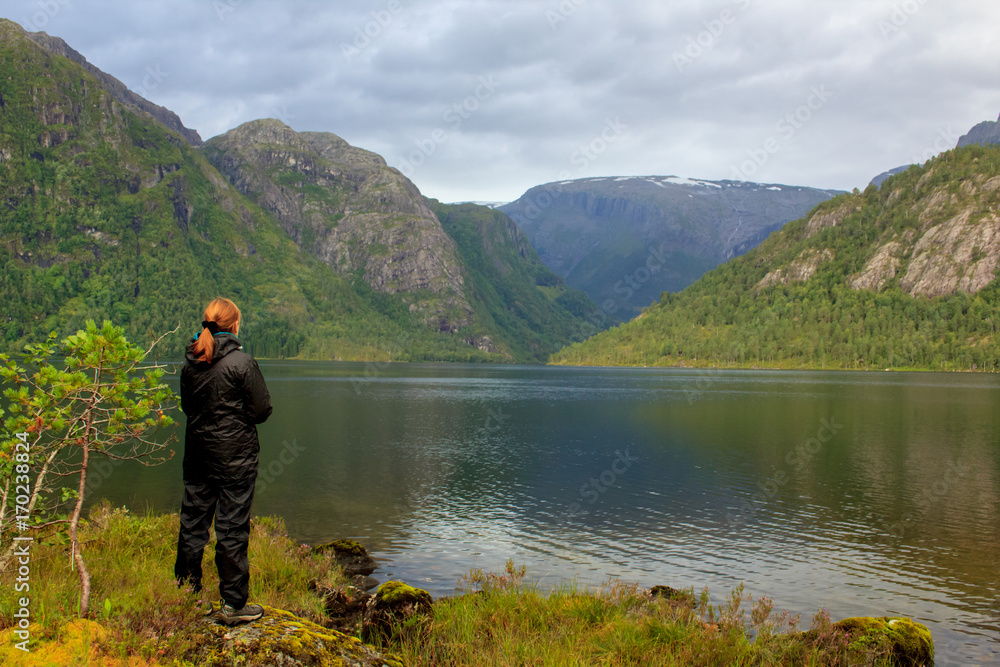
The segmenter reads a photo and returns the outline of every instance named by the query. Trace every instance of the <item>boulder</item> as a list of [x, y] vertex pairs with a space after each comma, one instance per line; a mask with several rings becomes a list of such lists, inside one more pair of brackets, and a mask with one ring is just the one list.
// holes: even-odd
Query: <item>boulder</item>
[[361, 637], [370, 642], [379, 643], [399, 632], [405, 633], [421, 627], [432, 614], [433, 598], [428, 592], [408, 585], [400, 581], [389, 581], [382, 585], [367, 603], [362, 622]]
[[829, 650], [834, 654], [840, 654], [845, 646], [852, 665], [859, 661], [865, 664], [888, 664], [900, 667], [913, 667], [930, 666], [934, 665], [934, 646], [931, 634], [926, 626], [906, 618], [896, 617], [852, 617], [833, 623], [826, 632], [811, 630], [801, 635], [808, 644]]
[[658, 585], [650, 588], [650, 594], [652, 598], [661, 598], [679, 606], [694, 608], [697, 601], [695, 595], [690, 591], [683, 591], [667, 586]]
[[266, 666], [299, 667], [329, 665], [343, 665], [351, 667], [403, 667], [403, 662], [398, 657], [383, 653], [353, 637], [321, 626], [280, 609], [264, 606], [264, 616], [259, 620], [233, 627], [225, 626], [206, 620], [204, 638], [188, 658], [193, 664], [216, 667], [238, 664], [248, 667], [262, 667]]
[[354, 540], [342, 539], [316, 546], [313, 550], [318, 553], [334, 552], [337, 564], [341, 567], [347, 576], [369, 576], [377, 567], [377, 562], [368, 553], [364, 546]]

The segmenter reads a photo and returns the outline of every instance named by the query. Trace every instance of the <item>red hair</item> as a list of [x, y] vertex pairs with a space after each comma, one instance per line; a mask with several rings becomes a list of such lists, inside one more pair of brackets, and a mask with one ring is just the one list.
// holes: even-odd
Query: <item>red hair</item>
[[[230, 300], [226, 298], [216, 298], [207, 305], [204, 312], [204, 321], [215, 324], [219, 332], [227, 331], [237, 336], [241, 317], [241, 313], [238, 307]], [[215, 343], [212, 331], [208, 328], [204, 328], [193, 345], [193, 352], [195, 357], [204, 362], [211, 363], [214, 355]]]

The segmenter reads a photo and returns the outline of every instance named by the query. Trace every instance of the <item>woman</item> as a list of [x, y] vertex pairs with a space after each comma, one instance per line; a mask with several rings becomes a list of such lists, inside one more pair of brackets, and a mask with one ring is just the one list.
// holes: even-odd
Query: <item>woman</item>
[[249, 593], [249, 562], [247, 557], [250, 528], [250, 515], [258, 464], [259, 443], [256, 424], [264, 422], [272, 412], [269, 394], [256, 361], [242, 349], [238, 336], [242, 313], [230, 299], [218, 298], [208, 304], [204, 312], [203, 329], [186, 350], [186, 361], [181, 374], [181, 407], [187, 417], [183, 471], [185, 489], [181, 512], [175, 575], [179, 585], [189, 583], [195, 591], [201, 590], [202, 556], [213, 520], [216, 532], [216, 561], [222, 604], [216, 618], [230, 626], [259, 618], [264, 614], [261, 606], [247, 604]]

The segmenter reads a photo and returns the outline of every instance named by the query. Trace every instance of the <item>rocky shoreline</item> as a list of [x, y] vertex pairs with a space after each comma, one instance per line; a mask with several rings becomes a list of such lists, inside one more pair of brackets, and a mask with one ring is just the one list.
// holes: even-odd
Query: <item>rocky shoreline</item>
[[253, 599], [266, 609], [263, 619], [235, 627], [220, 625], [204, 610], [216, 583], [209, 568], [204, 593], [177, 587], [171, 577], [178, 523], [177, 514], [137, 516], [107, 507], [93, 511], [84, 529], [89, 556], [95, 564], [94, 588], [101, 603], [81, 619], [76, 615], [77, 583], [64, 563], [68, 548], [53, 536], [35, 535], [30, 646], [18, 649], [18, 626], [7, 612], [16, 602], [13, 571], [0, 571], [0, 665], [99, 664], [103, 667], [216, 666], [239, 664], [245, 667], [344, 665], [361, 667], [442, 664], [457, 666], [544, 664], [697, 665], [934, 665], [934, 644], [928, 628], [907, 618], [851, 618], [833, 622], [825, 612], [816, 613], [808, 630], [799, 631], [797, 618], [775, 611], [769, 597], [752, 602], [740, 586], [719, 604], [710, 604], [708, 592], [614, 582], [595, 591], [567, 585], [544, 591], [524, 580], [525, 568], [508, 561], [504, 572], [469, 571], [456, 595], [434, 599], [428, 592], [399, 581], [377, 582], [370, 576], [378, 564], [361, 544], [346, 539], [310, 547], [290, 539], [280, 517], [258, 517], [252, 526]]
[[[323, 626], [370, 643], [369, 649], [388, 644], [397, 632], [405, 632], [424, 623], [433, 616], [435, 602], [429, 593], [399, 581], [390, 581], [380, 585], [371, 575], [378, 565], [362, 545], [352, 540], [338, 540], [312, 547], [315, 553], [334, 553], [336, 562], [351, 579], [351, 584], [335, 587], [311, 586], [312, 590], [323, 599], [327, 617]], [[805, 644], [826, 643], [829, 648], [863, 646], [887, 657], [888, 664], [904, 667], [934, 665], [934, 646], [931, 634], [927, 627], [910, 619], [901, 617], [856, 617], [841, 620], [832, 624], [833, 632], [823, 637], [814, 629], [795, 634]], [[651, 599], [666, 600], [672, 605], [690, 610], [697, 608], [697, 600], [693, 592], [680, 590], [667, 586], [653, 586], [648, 592]], [[402, 665], [402, 661], [391, 655], [362, 652], [356, 664]], [[248, 629], [242, 632], [242, 642], [260, 634]], [[706, 629], [716, 631], [719, 626], [705, 621]], [[376, 662], [364, 662], [370, 657]]]

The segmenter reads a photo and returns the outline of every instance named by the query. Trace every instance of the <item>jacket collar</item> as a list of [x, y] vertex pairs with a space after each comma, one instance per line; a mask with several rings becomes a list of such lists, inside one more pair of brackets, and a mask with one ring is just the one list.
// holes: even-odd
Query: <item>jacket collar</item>
[[[229, 332], [220, 332], [213, 335], [215, 346], [212, 363], [214, 363], [234, 351], [242, 349], [242, 345], [237, 337], [233, 334]], [[193, 343], [187, 347], [185, 354], [187, 361], [193, 365], [206, 365], [200, 360], [195, 358], [193, 351]]]

